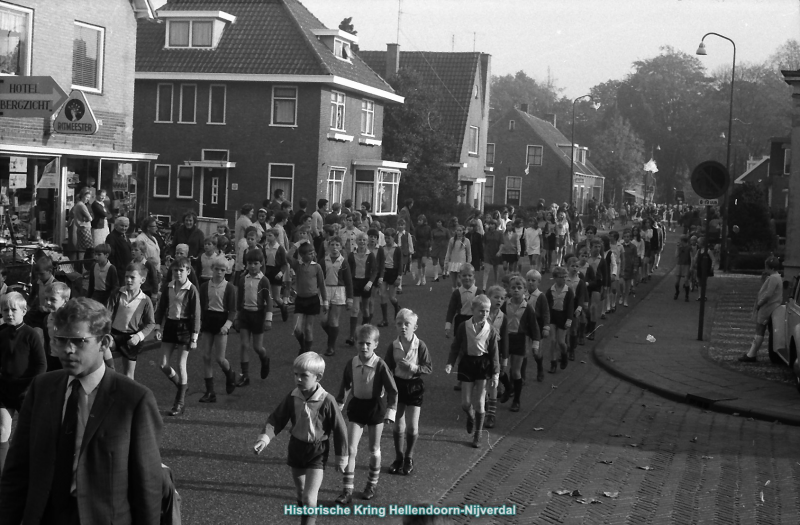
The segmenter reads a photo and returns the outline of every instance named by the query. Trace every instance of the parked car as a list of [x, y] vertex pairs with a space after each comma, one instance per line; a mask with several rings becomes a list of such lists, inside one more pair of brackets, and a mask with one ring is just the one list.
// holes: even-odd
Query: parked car
[[798, 350], [800, 346], [800, 276], [796, 276], [792, 283], [785, 282], [790, 292], [785, 303], [776, 309], [772, 315], [772, 335], [769, 347], [769, 356], [771, 361], [776, 364], [782, 362], [793, 368], [797, 387], [800, 392], [800, 363], [798, 359]]

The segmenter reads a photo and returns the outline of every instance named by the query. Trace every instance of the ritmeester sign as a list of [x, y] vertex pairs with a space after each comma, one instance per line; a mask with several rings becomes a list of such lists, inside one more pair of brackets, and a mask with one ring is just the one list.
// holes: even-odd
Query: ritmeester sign
[[73, 90], [53, 123], [53, 131], [62, 134], [85, 135], [90, 135], [94, 134], [98, 131], [99, 125], [87, 100], [83, 92], [78, 90]]

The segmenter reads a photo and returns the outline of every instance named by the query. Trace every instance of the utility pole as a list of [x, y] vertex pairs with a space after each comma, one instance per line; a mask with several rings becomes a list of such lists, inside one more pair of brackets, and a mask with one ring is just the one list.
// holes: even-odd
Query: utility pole
[[397, 26], [397, 30], [395, 42], [399, 44], [400, 25], [401, 21], [401, 12], [402, 14], [401, 8], [402, 0], [398, 0], [398, 5]]
[[477, 32], [473, 32], [473, 54], [476, 50], [476, 38]]

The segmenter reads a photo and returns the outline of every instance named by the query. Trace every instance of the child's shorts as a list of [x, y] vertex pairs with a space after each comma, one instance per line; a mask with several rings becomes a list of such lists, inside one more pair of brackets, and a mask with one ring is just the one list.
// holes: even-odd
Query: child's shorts
[[342, 306], [346, 305], [346, 290], [344, 286], [332, 286], [326, 285], [327, 297], [330, 305], [335, 305]]
[[397, 268], [386, 268], [384, 274], [384, 283], [389, 286], [393, 286], [397, 280], [399, 275], [399, 272]]
[[405, 379], [395, 376], [394, 378], [398, 391], [398, 402], [407, 406], [413, 406], [420, 407], [422, 406], [424, 390], [424, 383], [421, 377], [409, 379]]
[[275, 267], [269, 266], [265, 268], [264, 274], [268, 279], [272, 286], [282, 286], [282, 277], [277, 279], [277, 275], [282, 272], [280, 267]]
[[110, 295], [110, 291], [100, 290], [93, 291], [91, 299], [92, 299], [104, 305], [107, 305]]
[[408, 254], [402, 254], [401, 257], [401, 265], [403, 269], [404, 273], [408, 266], [410, 261], [410, 255]]
[[28, 385], [21, 386], [16, 384], [13, 384], [4, 380], [0, 379], [0, 407], [11, 410], [20, 411]]
[[510, 355], [523, 356], [527, 354], [526, 334], [522, 333], [509, 333], [508, 336], [509, 340], [508, 347]]
[[324, 470], [328, 459], [329, 451], [329, 441], [325, 440], [320, 442], [312, 443], [304, 442], [292, 435], [289, 442], [288, 451], [287, 465], [293, 468], [304, 469], [317, 469]]
[[347, 416], [349, 421], [358, 424], [371, 426], [383, 423], [386, 412], [386, 398], [383, 396], [379, 398], [363, 399], [352, 397], [349, 402], [347, 408]]
[[567, 329], [566, 328], [565, 324], [568, 318], [567, 312], [560, 310], [551, 310], [551, 317], [550, 321], [553, 326], [554, 324], [556, 328], [563, 330]]
[[136, 345], [131, 345], [128, 343], [133, 333], [125, 333], [113, 328], [111, 330], [111, 335], [114, 341], [115, 348], [114, 349], [120, 353], [123, 357], [129, 361], [137, 361], [138, 356], [141, 352], [143, 341], [141, 341]]
[[503, 252], [502, 257], [503, 262], [510, 263], [514, 263], [518, 262], [519, 258], [520, 257], [516, 254], [508, 254], [504, 253]]
[[162, 343], [184, 345], [188, 348], [191, 341], [191, 332], [190, 321], [186, 319], [176, 320], [170, 319], [166, 319], [163, 327], [162, 338]]
[[564, 247], [566, 244], [566, 239], [567, 235], [563, 235], [557, 235], [556, 238], [557, 247], [562, 248], [560, 247]]
[[489, 355], [485, 354], [481, 356], [462, 356], [461, 360], [458, 366], [458, 380], [462, 382], [474, 382], [488, 379], [492, 374], [492, 365]]
[[367, 299], [371, 297], [372, 287], [369, 291], [365, 291], [365, 287], [370, 280], [366, 278], [353, 278], [353, 293], [355, 297], [359, 297]]
[[222, 327], [228, 319], [228, 313], [208, 310], [206, 310], [203, 314], [201, 325], [201, 332], [214, 335], [219, 334]]
[[243, 310], [239, 312], [240, 330], [246, 330], [253, 334], [264, 334], [264, 324], [266, 316], [266, 310], [259, 311]]
[[305, 297], [297, 296], [295, 300], [294, 309], [295, 314], [314, 315], [319, 315], [321, 310], [320, 300], [318, 295]]

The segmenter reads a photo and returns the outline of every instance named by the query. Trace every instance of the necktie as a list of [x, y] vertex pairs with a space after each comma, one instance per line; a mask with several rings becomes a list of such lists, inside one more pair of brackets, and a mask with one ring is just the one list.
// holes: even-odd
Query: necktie
[[71, 492], [75, 451], [76, 430], [78, 422], [78, 404], [79, 396], [83, 389], [79, 380], [74, 380], [71, 384], [71, 391], [64, 414], [58, 439], [57, 452], [53, 484], [53, 497], [66, 500]]

